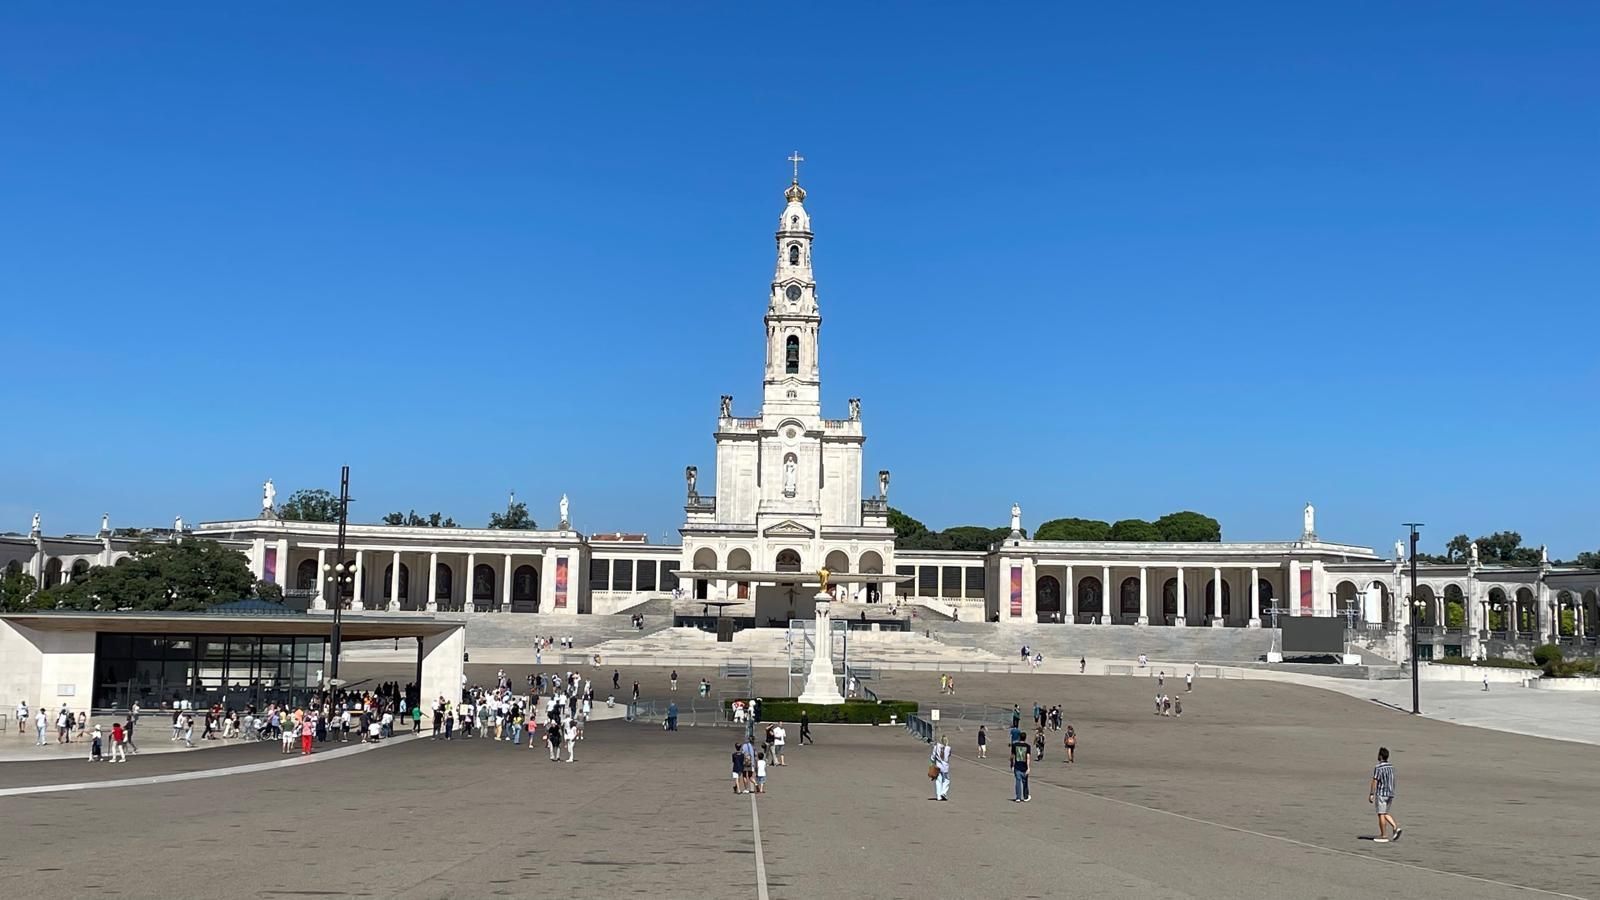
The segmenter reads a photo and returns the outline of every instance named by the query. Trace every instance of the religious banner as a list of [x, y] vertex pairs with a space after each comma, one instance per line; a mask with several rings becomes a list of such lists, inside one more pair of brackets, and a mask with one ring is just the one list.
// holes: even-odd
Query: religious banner
[[568, 559], [564, 557], [558, 557], [556, 562], [555, 601], [555, 607], [559, 609], [566, 608], [568, 596]]
[[263, 571], [261, 580], [268, 583], [277, 583], [276, 575], [277, 565], [277, 547], [265, 548]]
[[1313, 609], [1312, 570], [1308, 568], [1302, 568], [1299, 573], [1300, 577], [1299, 591], [1300, 595], [1299, 608], [1299, 616], [1312, 616], [1314, 613]]
[[1021, 618], [1023, 614], [1023, 570], [1021, 566], [1012, 566], [1010, 573], [1010, 614], [1012, 618]]

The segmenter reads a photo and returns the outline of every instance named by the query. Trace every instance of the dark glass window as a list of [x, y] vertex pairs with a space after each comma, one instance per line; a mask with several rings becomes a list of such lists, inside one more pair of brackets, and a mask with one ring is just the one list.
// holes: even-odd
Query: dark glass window
[[917, 594], [921, 596], [937, 596], [939, 585], [939, 569], [935, 566], [921, 566], [918, 575]]
[[604, 591], [609, 589], [610, 573], [610, 561], [602, 559], [591, 559], [590, 574], [590, 589]]
[[660, 565], [660, 586], [661, 590], [669, 591], [675, 589], [679, 586], [677, 575], [678, 566], [678, 562], [662, 562]]
[[643, 592], [656, 590], [656, 564], [648, 560], [639, 561], [637, 569], [636, 590]]
[[966, 597], [971, 598], [981, 598], [985, 595], [986, 583], [986, 569], [981, 566], [972, 566], [965, 569], [965, 579]]
[[628, 560], [613, 560], [612, 585], [611, 589], [615, 591], [631, 592], [633, 588], [633, 560]]

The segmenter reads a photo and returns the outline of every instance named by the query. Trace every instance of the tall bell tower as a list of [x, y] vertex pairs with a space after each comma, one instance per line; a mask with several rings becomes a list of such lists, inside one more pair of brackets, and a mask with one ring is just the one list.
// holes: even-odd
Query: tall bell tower
[[776, 234], [777, 259], [766, 316], [767, 350], [764, 382], [763, 415], [795, 415], [812, 422], [820, 417], [819, 335], [821, 320], [812, 268], [812, 229], [804, 203], [806, 192], [799, 184], [798, 168], [803, 159], [797, 151], [789, 158], [794, 167], [793, 181], [785, 192], [786, 203]]

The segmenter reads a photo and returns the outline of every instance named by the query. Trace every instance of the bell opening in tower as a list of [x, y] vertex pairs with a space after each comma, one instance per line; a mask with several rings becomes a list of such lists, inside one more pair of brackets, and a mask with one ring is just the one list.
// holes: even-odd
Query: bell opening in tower
[[786, 339], [786, 374], [798, 374], [799, 370], [799, 337], [792, 335]]

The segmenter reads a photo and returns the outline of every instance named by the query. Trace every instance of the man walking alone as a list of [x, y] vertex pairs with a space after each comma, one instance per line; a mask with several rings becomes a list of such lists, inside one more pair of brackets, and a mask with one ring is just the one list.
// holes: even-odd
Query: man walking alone
[[930, 761], [936, 769], [936, 776], [934, 780], [934, 800], [947, 801], [950, 782], [950, 771], [951, 751], [947, 737], [941, 737], [940, 742], [934, 745]]
[[[1392, 816], [1391, 811], [1395, 793], [1395, 772], [1389, 761], [1389, 751], [1385, 746], [1378, 749], [1378, 763], [1373, 771], [1369, 791], [1369, 803], [1374, 804], [1378, 818], [1379, 832], [1373, 841], [1378, 842], [1399, 841], [1402, 832]], [[1386, 828], [1392, 832], [1389, 837], [1385, 837]]]
[[1010, 749], [1011, 764], [1014, 772], [1014, 795], [1013, 802], [1028, 802], [1030, 798], [1028, 779], [1031, 768], [1031, 749], [1025, 735], [1018, 731], [1014, 731]]

